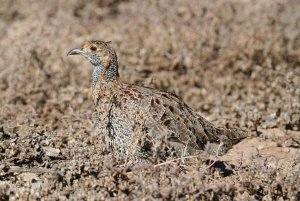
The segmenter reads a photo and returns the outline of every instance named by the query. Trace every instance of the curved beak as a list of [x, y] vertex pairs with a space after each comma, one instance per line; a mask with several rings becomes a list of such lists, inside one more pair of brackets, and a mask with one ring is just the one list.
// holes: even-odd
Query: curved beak
[[84, 54], [84, 50], [83, 52], [82, 50], [78, 48], [74, 48], [70, 50], [67, 54], [67, 56], [72, 55], [80, 55]]

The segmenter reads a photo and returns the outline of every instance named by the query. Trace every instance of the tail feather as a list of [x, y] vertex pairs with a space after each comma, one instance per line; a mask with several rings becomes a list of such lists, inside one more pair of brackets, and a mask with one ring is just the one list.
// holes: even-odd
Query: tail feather
[[231, 149], [233, 145], [237, 144], [239, 142], [243, 139], [249, 136], [249, 132], [239, 129], [224, 129], [220, 128], [219, 131], [219, 139], [222, 144], [223, 142], [223, 146], [226, 151], [226, 152], [230, 149]]
[[205, 139], [211, 143], [222, 143], [222, 148], [224, 152], [227, 152], [233, 145], [238, 143], [239, 142], [243, 139], [249, 136], [249, 132], [236, 128], [233, 129], [217, 128], [211, 123], [204, 118], [199, 115], [198, 120], [200, 121], [206, 135], [203, 139], [203, 135], [200, 133], [199, 137], [203, 143]]
[[247, 137], [248, 135], [249, 137], [249, 132], [239, 129], [235, 128], [231, 129], [225, 129], [221, 128], [219, 129], [221, 134], [221, 135], [225, 135], [229, 140], [238, 141], [239, 141]]

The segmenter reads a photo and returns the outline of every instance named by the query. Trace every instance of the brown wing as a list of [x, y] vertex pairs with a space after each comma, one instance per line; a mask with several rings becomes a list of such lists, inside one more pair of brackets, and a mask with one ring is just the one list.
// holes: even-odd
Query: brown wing
[[[213, 139], [217, 141], [217, 137], [214, 128], [211, 124], [194, 112], [182, 101], [176, 96], [172, 94], [148, 88], [131, 85], [127, 85], [123, 89], [123, 93], [128, 95], [125, 97], [131, 97], [129, 101], [134, 102], [129, 105], [137, 105], [136, 112], [141, 116], [140, 120], [140, 124], [145, 126], [145, 128], [149, 132], [161, 132], [167, 135], [161, 137], [165, 137], [169, 140], [191, 146], [199, 150], [201, 144]], [[158, 133], [154, 135], [159, 135]]]
[[134, 129], [138, 127], [146, 134], [150, 141], [159, 143], [163, 142], [170, 143], [184, 147], [191, 147], [194, 149], [203, 149], [205, 145], [208, 141], [212, 142], [216, 142], [220, 141], [220, 136], [226, 135], [230, 139], [240, 139], [244, 137], [234, 130], [220, 129], [215, 127], [185, 104], [180, 98], [173, 94], [149, 88], [132, 85], [123, 84], [120, 90], [118, 97], [121, 97], [120, 102], [123, 102], [124, 107], [122, 107], [123, 113], [127, 115], [126, 119], [134, 120], [131, 124]]

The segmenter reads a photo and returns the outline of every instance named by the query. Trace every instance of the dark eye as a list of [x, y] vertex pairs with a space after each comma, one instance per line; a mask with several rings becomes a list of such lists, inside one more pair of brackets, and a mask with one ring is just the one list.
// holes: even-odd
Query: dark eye
[[91, 45], [90, 50], [95, 51], [98, 49], [94, 46], [92, 46]]

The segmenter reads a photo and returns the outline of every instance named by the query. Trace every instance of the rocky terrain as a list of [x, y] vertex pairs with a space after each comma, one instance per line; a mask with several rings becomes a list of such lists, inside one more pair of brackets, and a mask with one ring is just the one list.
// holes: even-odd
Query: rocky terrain
[[[186, 200], [300, 200], [300, 8], [300, 0], [225, 0], [213, 1], [183, 0], [147, 1], [129, 0], [67, 1], [1, 0], [0, 17], [0, 200]], [[80, 57], [71, 59], [65, 56], [70, 49], [92, 39], [111, 41], [118, 54], [121, 79], [126, 82], [147, 86], [175, 93], [191, 107], [219, 127], [238, 127], [250, 131], [252, 136], [240, 142], [224, 156], [205, 154], [144, 167], [133, 167], [126, 164], [117, 164], [108, 155], [100, 134], [94, 133], [93, 102], [91, 96], [91, 65]]]

